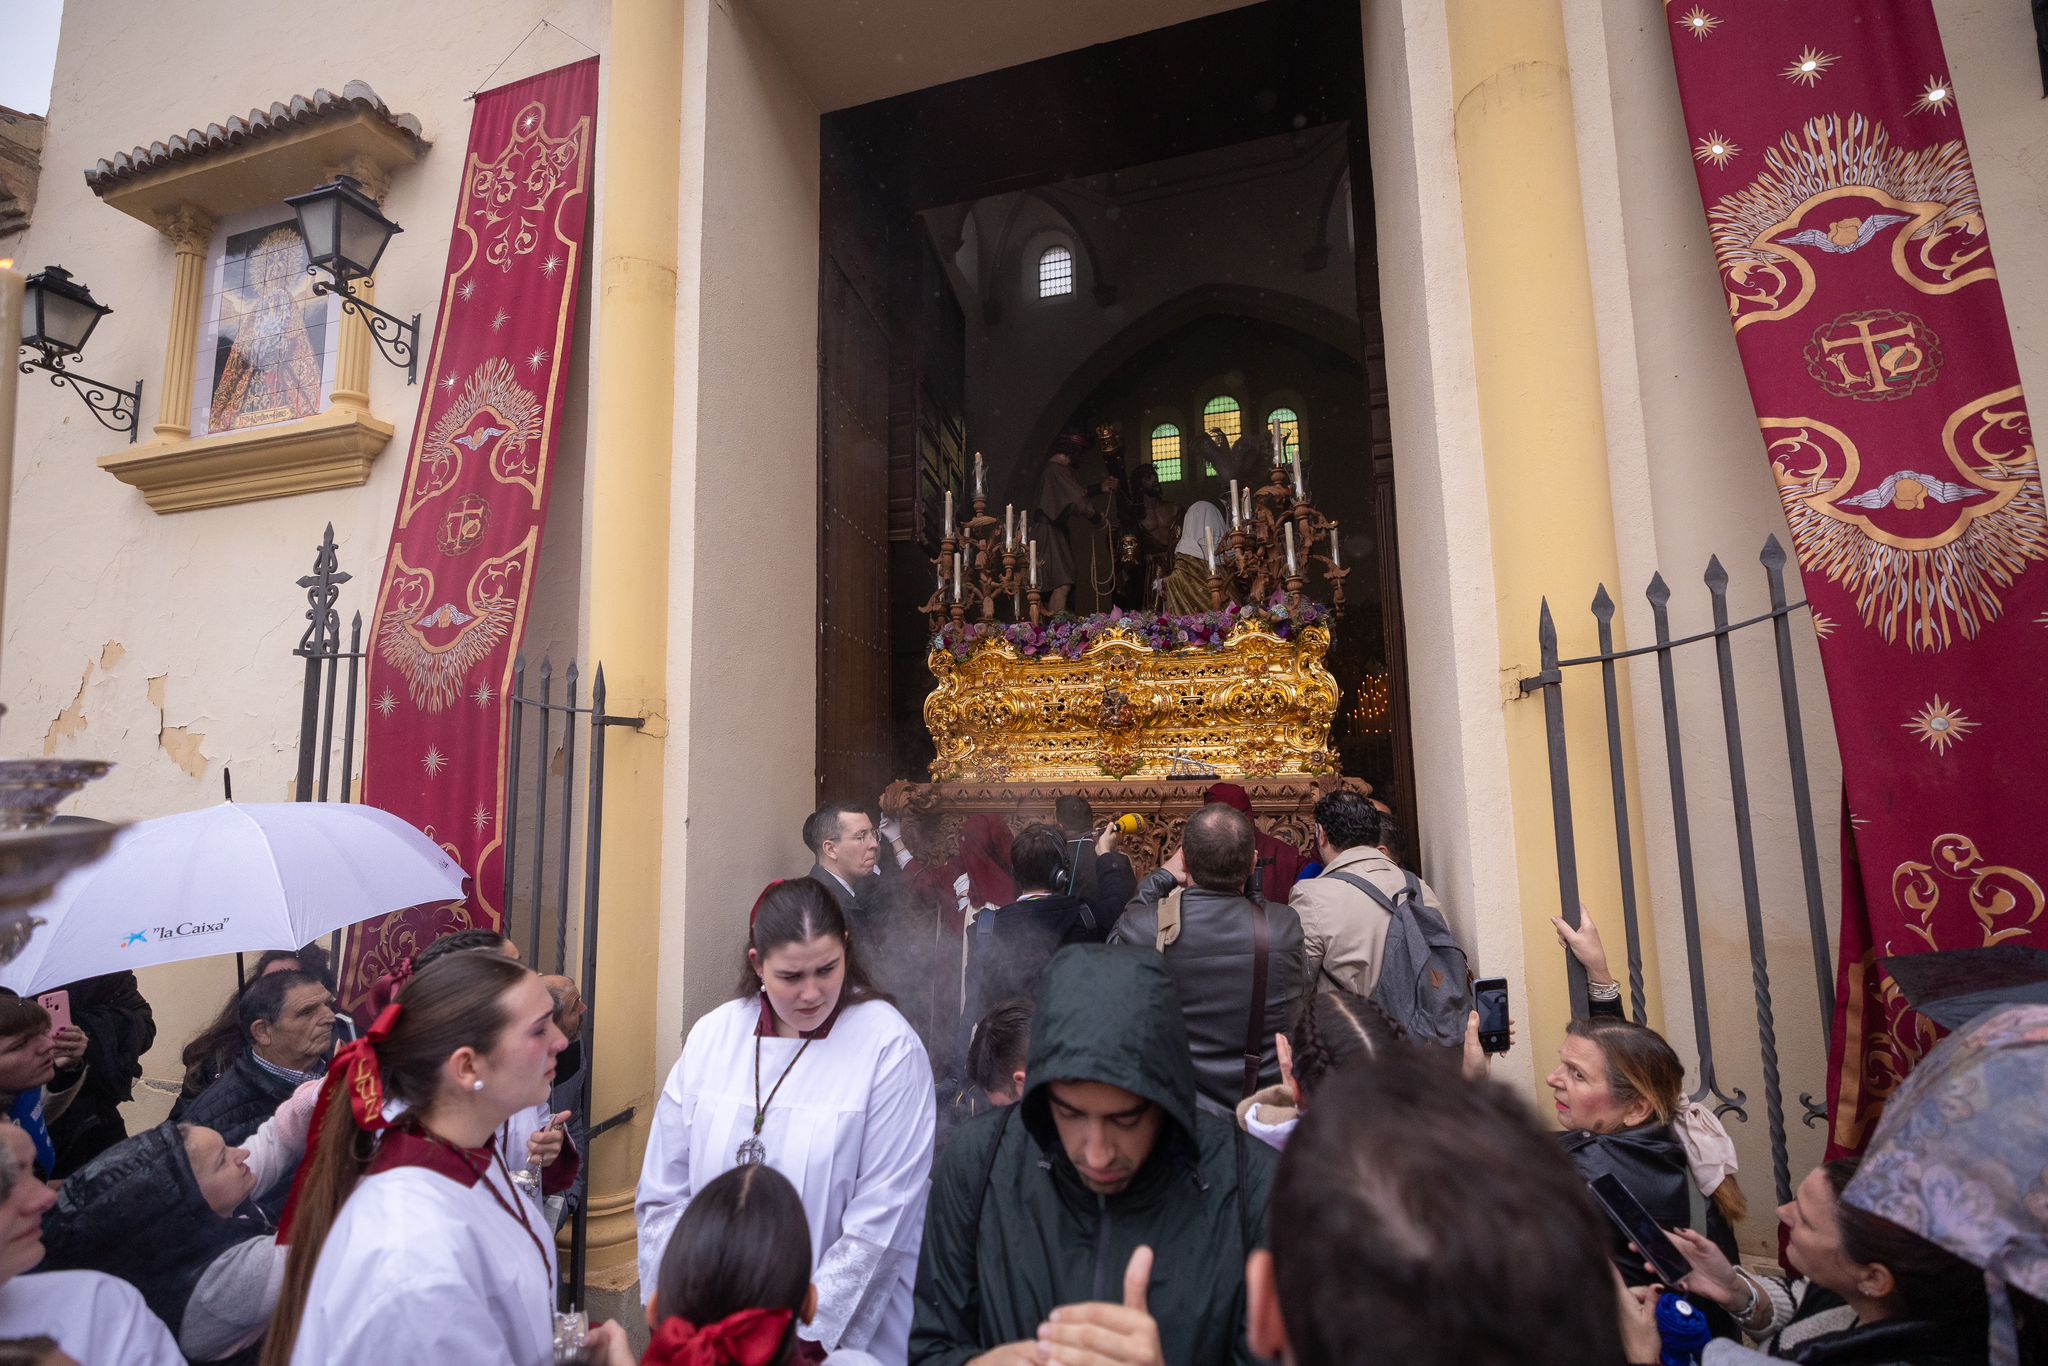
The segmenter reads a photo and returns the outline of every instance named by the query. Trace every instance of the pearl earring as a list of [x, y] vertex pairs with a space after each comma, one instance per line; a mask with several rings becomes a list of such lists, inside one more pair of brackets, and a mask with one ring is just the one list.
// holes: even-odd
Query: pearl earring
[[481, 1092], [484, 1088], [484, 1082], [480, 1079], [476, 1079], [472, 1085], [473, 1092]]

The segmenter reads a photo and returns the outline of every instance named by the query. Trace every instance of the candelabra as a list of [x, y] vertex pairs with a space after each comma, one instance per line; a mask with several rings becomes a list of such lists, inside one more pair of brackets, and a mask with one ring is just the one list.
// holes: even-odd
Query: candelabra
[[1028, 535], [1028, 513], [1007, 504], [1000, 520], [988, 512], [982, 455], [975, 453], [971, 519], [956, 523], [953, 491], [945, 491], [940, 552], [933, 560], [935, 591], [921, 609], [935, 634], [945, 621], [1042, 620], [1045, 614], [1039, 580], [1037, 541]]
[[1219, 611], [1232, 596], [1246, 602], [1265, 603], [1275, 591], [1285, 591], [1290, 605], [1299, 602], [1308, 585], [1308, 567], [1319, 564], [1333, 613], [1342, 616], [1345, 604], [1345, 582], [1351, 571], [1343, 565], [1339, 525], [1308, 501], [1301, 461], [1297, 453], [1290, 485], [1287, 465], [1273, 464], [1267, 483], [1246, 489], [1233, 479], [1229, 492], [1229, 529], [1222, 543], [1205, 546], [1212, 606]]

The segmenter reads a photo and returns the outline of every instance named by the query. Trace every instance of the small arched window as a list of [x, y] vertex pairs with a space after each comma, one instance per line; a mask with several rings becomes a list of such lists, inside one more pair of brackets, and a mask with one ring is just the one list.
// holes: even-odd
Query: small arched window
[[1293, 409], [1286, 407], [1277, 407], [1268, 414], [1265, 425], [1269, 433], [1276, 423], [1280, 428], [1280, 438], [1285, 448], [1284, 463], [1293, 463], [1300, 451], [1301, 432], [1299, 415]]
[[1042, 299], [1073, 294], [1074, 286], [1073, 258], [1071, 251], [1063, 245], [1054, 245], [1043, 251], [1038, 262], [1038, 296]]
[[[1221, 432], [1226, 439], [1227, 444], [1234, 444], [1242, 438], [1242, 415], [1238, 402], [1227, 395], [1218, 395], [1207, 401], [1203, 409], [1203, 424], [1205, 432]], [[1205, 473], [1213, 478], [1217, 472], [1213, 465], [1205, 461]]]
[[1164, 423], [1155, 427], [1150, 434], [1149, 450], [1151, 462], [1162, 485], [1177, 482], [1182, 478], [1181, 433], [1176, 424]]

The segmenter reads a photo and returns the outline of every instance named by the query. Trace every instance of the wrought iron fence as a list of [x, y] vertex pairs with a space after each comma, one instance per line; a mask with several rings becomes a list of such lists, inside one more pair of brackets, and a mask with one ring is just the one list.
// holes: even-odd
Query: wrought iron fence
[[[1790, 617], [1808, 604], [1788, 601], [1785, 582], [1786, 552], [1773, 535], [1759, 554], [1769, 592], [1770, 611], [1731, 622], [1728, 573], [1714, 556], [1703, 576], [1712, 611], [1712, 629], [1674, 638], [1670, 626], [1671, 589], [1659, 573], [1645, 589], [1654, 622], [1655, 644], [1617, 651], [1614, 646], [1615, 603], [1601, 584], [1591, 603], [1600, 649], [1592, 655], [1562, 660], [1548, 601], [1542, 605], [1538, 630], [1541, 672], [1520, 682], [1522, 694], [1543, 693], [1561, 913], [1575, 927], [1579, 922], [1580, 876], [1572, 807], [1563, 688], [1567, 670], [1597, 667], [1602, 692], [1608, 769], [1626, 945], [1629, 1009], [1637, 1023], [1647, 1021], [1631, 796], [1627, 786], [1618, 667], [1623, 660], [1655, 656], [1670, 793], [1670, 819], [1686, 957], [1690, 1005], [1698, 1052], [1699, 1085], [1690, 1098], [1747, 1123], [1749, 1098], [1741, 1088], [1725, 1088], [1718, 1074], [1709, 1012], [1708, 967], [1703, 953], [1693, 824], [1675, 664], [1679, 651], [1711, 642], [1718, 683], [1736, 859], [1742, 893], [1773, 1176], [1779, 1204], [1792, 1198], [1780, 1058], [1734, 653], [1737, 633], [1768, 625], [1775, 651], [1781, 721], [1803, 879], [1803, 894], [1823, 1036], [1833, 1027], [1834, 975], [1822, 887]], [[1567, 960], [1574, 1014], [1586, 1012], [1585, 977], [1577, 962]], [[1825, 1104], [1802, 1092], [1803, 1120], [1809, 1127], [1826, 1118]]]
[[[606, 734], [612, 726], [641, 727], [643, 718], [608, 715], [603, 667], [596, 668], [586, 703], [581, 699], [579, 666], [572, 661], [564, 672], [562, 697], [557, 700], [552, 663], [545, 657], [531, 677], [523, 655], [514, 661], [507, 755], [506, 807], [503, 826], [504, 933], [525, 945], [526, 961], [542, 971], [544, 963], [578, 983], [587, 1007], [581, 1034], [582, 1062], [575, 1113], [586, 1121], [591, 1114], [597, 1011], [597, 965]], [[633, 1119], [634, 1106], [616, 1114], [589, 1124], [581, 1142], [587, 1160], [572, 1195], [571, 1242], [565, 1273], [564, 1304], [582, 1305], [587, 1269], [588, 1154], [597, 1137]], [[582, 786], [578, 785], [579, 737], [588, 763]], [[569, 969], [572, 924], [577, 951], [577, 971]], [[531, 837], [521, 831], [522, 810], [531, 811]], [[580, 841], [575, 817], [580, 800], [583, 820]], [[581, 879], [572, 876], [580, 858]]]
[[[557, 972], [577, 982], [587, 1008], [580, 1038], [583, 1063], [574, 1110], [579, 1123], [590, 1115], [596, 1023], [596, 986], [606, 733], [612, 726], [640, 727], [643, 719], [607, 714], [603, 668], [596, 668], [586, 700], [577, 663], [568, 664], [559, 700], [552, 665], [546, 658], [531, 675], [523, 656], [514, 661], [508, 726], [506, 801], [503, 823], [503, 929], [537, 970]], [[338, 607], [340, 590], [353, 577], [341, 568], [331, 523], [326, 526], [311, 572], [297, 582], [308, 593], [307, 628], [293, 652], [304, 664], [295, 800], [354, 800], [364, 719], [362, 615], [354, 614], [346, 647], [342, 644]], [[587, 1190], [581, 1175], [571, 1197], [571, 1245], [563, 1273], [564, 1304], [582, 1304], [587, 1270]], [[580, 1141], [584, 1152], [602, 1134], [633, 1119], [630, 1108], [588, 1126]], [[333, 960], [340, 964], [343, 935], [338, 931], [329, 942]], [[338, 748], [339, 787], [332, 783]]]

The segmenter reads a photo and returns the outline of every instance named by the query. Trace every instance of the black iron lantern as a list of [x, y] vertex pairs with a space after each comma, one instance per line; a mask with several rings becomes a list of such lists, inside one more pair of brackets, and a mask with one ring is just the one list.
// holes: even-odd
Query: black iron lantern
[[355, 179], [344, 175], [317, 189], [284, 199], [295, 213], [297, 227], [307, 252], [309, 273], [326, 272], [330, 279], [315, 279], [314, 293], [336, 295], [342, 311], [355, 313], [369, 329], [373, 342], [388, 362], [408, 369], [408, 384], [416, 384], [419, 312], [406, 322], [349, 292], [349, 284], [372, 274], [391, 237], [403, 229], [384, 215]]
[[105, 428], [128, 434], [132, 445], [138, 436], [141, 380], [131, 389], [122, 388], [66, 370], [68, 359], [79, 356], [99, 323], [112, 309], [95, 301], [89, 289], [78, 282], [62, 267], [50, 266], [25, 281], [19, 350], [27, 357], [18, 361], [21, 374], [46, 371], [52, 384], [74, 390]]
[[41, 351], [47, 360], [81, 353], [100, 319], [113, 310], [97, 302], [86, 287], [74, 281], [69, 272], [60, 266], [51, 266], [28, 278], [24, 288], [21, 343]]
[[283, 201], [292, 208], [312, 266], [327, 270], [340, 284], [372, 274], [390, 238], [403, 229], [385, 216], [352, 176], [340, 176], [332, 183]]

